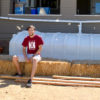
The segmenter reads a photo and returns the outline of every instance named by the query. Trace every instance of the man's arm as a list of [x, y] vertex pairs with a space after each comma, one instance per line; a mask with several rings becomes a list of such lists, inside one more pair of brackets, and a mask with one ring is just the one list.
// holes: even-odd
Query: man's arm
[[35, 55], [39, 54], [42, 50], [43, 45], [39, 45], [39, 48], [35, 54]]
[[26, 61], [29, 62], [26, 54], [26, 47], [23, 47], [23, 54], [25, 58]]

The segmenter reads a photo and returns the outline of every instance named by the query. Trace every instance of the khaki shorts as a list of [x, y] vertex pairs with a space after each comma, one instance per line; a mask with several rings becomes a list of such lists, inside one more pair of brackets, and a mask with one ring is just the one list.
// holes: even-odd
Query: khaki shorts
[[[18, 57], [18, 61], [21, 62], [25, 62], [25, 58], [24, 55], [15, 55], [12, 57]], [[41, 61], [41, 56], [39, 55], [34, 56], [35, 55], [33, 54], [27, 54], [27, 57], [30, 58], [31, 58], [33, 55], [36, 60], [37, 59], [38, 62]]]

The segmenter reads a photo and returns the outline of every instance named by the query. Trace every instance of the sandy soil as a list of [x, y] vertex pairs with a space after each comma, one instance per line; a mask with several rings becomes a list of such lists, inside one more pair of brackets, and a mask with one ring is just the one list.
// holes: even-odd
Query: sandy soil
[[100, 100], [100, 88], [96, 88], [84, 87], [76, 87], [60, 86], [45, 85], [39, 84], [33, 84], [32, 88], [26, 88], [25, 85], [26, 87], [25, 83], [14, 82], [14, 80], [10, 80], [0, 79], [0, 100]]

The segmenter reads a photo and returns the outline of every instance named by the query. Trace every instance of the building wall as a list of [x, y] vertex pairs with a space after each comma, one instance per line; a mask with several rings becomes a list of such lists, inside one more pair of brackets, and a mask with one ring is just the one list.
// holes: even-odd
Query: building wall
[[[12, 6], [11, 7], [12, 0], [0, 0], [0, 15], [2, 16], [18, 18], [37, 19], [57, 19], [64, 20], [62, 19], [67, 20], [100, 20], [100, 15], [76, 15], [77, 0], [61, 0], [60, 10], [60, 14], [58, 15], [30, 15], [27, 14], [23, 15], [19, 15], [11, 14]], [[12, 34], [17, 32], [16, 26], [17, 28], [18, 24], [19, 26], [24, 25], [24, 29], [30, 24], [35, 24], [39, 31], [46, 32], [54, 32], [71, 33], [77, 33], [78, 31], [78, 24], [74, 24], [74, 23], [70, 25], [67, 24], [69, 23], [57, 23], [41, 22], [31, 22], [17, 21], [1, 20], [0, 18], [0, 25], [1, 31], [0, 29], [0, 34], [10, 33]], [[89, 24], [83, 24], [83, 29], [82, 31], [86, 33], [90, 33], [92, 32], [96, 33], [100, 33], [99, 26], [100, 26], [99, 22], [97, 25], [96, 23], [91, 25]], [[6, 31], [5, 29], [6, 26]], [[91, 27], [89, 28], [86, 27]]]
[[10, 6], [10, 0], [1, 0], [1, 9], [0, 13], [1, 11], [1, 16], [7, 16], [9, 12]]
[[61, 14], [63, 19], [69, 19], [74, 18], [74, 16], [76, 13], [76, 0], [61, 0]]
[[0, 17], [1, 15], [1, 0], [0, 2]]
[[12, 0], [1, 0], [1, 10], [0, 8], [1, 16], [15, 17], [20, 18], [30, 18], [39, 19], [37, 18], [42, 19], [59, 19], [74, 20], [100, 20], [100, 15], [97, 16], [93, 15], [78, 15], [76, 14], [77, 0], [61, 0], [60, 10], [60, 14], [58, 15], [43, 15], [45, 16], [41, 15], [43, 16], [39, 15], [26, 15], [28, 14], [24, 15], [17, 15], [11, 14], [12, 5], [11, 7]]
[[[3, 47], [4, 47], [4, 53], [8, 53], [9, 47], [9, 42], [13, 34], [18, 33], [16, 32], [21, 31], [17, 29], [19, 28], [17, 27], [21, 27], [22, 29], [20, 30], [22, 30], [26, 29], [27, 26], [31, 24], [35, 25], [38, 31], [43, 32], [49, 32], [53, 33], [57, 32], [68, 33], [78, 33], [79, 29], [78, 31], [78, 23], [74, 24], [76, 23], [70, 23], [72, 24], [66, 23], [61, 23], [51, 22], [53, 23], [47, 22], [33, 22], [17, 21], [13, 21], [0, 19], [0, 46]], [[60, 10], [60, 14], [58, 15], [43, 15], [45, 16], [37, 15], [17, 15], [11, 14], [12, 7], [11, 4], [12, 0], [0, 0], [0, 16], [19, 18], [25, 18], [29, 19], [27, 18], [36, 19], [55, 19], [64, 20], [62, 19], [67, 20], [100, 20], [100, 15], [94, 16], [96, 15], [76, 15], [76, 9], [77, 3], [76, 5], [76, 0], [61, 0]], [[98, 23], [93, 24], [87, 23], [89, 24], [83, 24], [82, 32], [85, 33], [100, 33], [100, 23], [96, 24]]]
[[53, 23], [49, 22], [31, 22], [19, 21], [15, 21], [11, 20], [13, 21], [9, 20], [0, 20], [0, 29], [1, 27], [0, 33], [5, 34], [6, 33], [10, 34], [14, 34], [18, 32], [18, 30], [19, 32], [18, 27], [21, 27], [22, 30], [26, 29], [29, 25], [35, 25], [38, 31], [43, 32], [47, 33], [46, 32], [56, 33], [54, 32], [69, 33], [78, 33], [78, 23], [73, 23], [69, 25], [69, 23], [63, 23], [51, 22]]

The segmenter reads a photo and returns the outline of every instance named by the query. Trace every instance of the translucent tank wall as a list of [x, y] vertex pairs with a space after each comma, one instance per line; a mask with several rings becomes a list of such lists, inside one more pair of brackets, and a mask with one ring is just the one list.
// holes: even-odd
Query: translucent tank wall
[[[40, 35], [43, 38], [44, 42], [43, 51], [42, 49], [41, 56], [44, 57], [49, 58], [53, 58], [61, 60], [70, 60], [68, 61], [77, 60], [100, 60], [100, 35], [98, 34], [74, 34], [68, 33], [70, 34], [62, 33], [43, 33], [36, 31], [36, 34]], [[28, 35], [28, 32], [27, 31], [24, 31], [20, 32], [13, 36], [11, 40], [10, 39], [9, 50], [9, 54], [13, 56], [13, 55], [17, 54], [20, 55], [24, 54], [22, 52], [22, 42], [27, 35]]]

